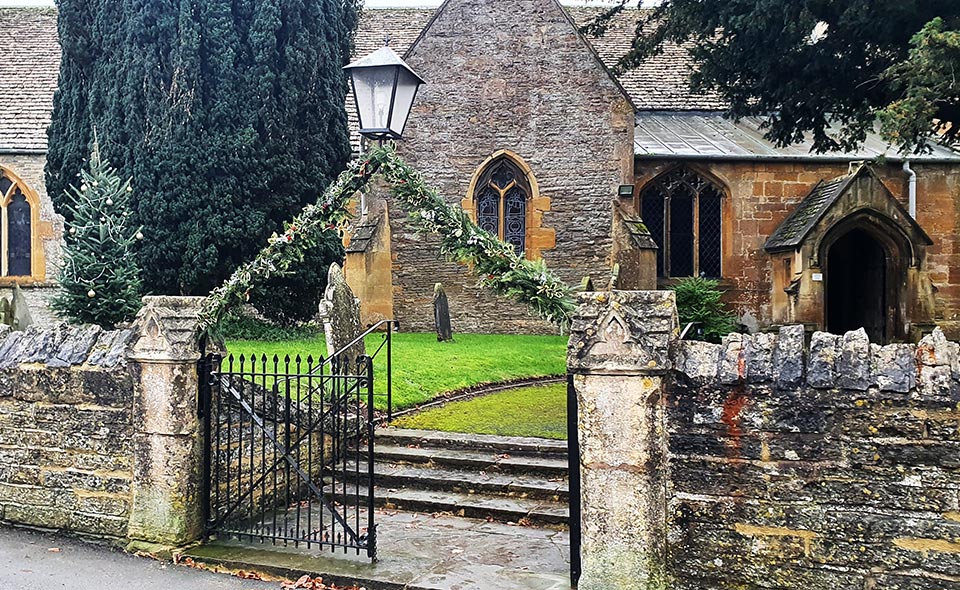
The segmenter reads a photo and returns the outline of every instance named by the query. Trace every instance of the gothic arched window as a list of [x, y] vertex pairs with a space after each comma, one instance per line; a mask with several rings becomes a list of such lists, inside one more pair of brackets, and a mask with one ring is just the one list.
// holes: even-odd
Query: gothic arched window
[[34, 205], [28, 197], [29, 192], [25, 186], [11, 176], [0, 170], [0, 248], [2, 252], [0, 259], [0, 277], [31, 277], [33, 273], [33, 233]]
[[489, 164], [479, 177], [475, 190], [477, 224], [486, 231], [513, 245], [518, 254], [526, 251], [527, 217], [527, 202], [531, 195], [530, 185], [524, 172], [509, 157], [500, 157]]
[[722, 208], [723, 191], [714, 183], [685, 167], [677, 167], [657, 177], [644, 187], [640, 195], [641, 217], [659, 248], [657, 262], [659, 277], [677, 277], [700, 276], [719, 278], [721, 274]]

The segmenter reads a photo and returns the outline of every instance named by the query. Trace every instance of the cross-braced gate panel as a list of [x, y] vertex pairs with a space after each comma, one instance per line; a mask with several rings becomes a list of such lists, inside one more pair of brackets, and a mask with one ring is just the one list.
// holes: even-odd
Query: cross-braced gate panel
[[205, 485], [207, 534], [265, 543], [361, 551], [373, 559], [377, 551], [373, 504], [373, 371], [371, 358], [364, 356], [349, 363], [342, 359], [279, 358], [207, 355], [201, 362], [201, 402], [206, 430]]

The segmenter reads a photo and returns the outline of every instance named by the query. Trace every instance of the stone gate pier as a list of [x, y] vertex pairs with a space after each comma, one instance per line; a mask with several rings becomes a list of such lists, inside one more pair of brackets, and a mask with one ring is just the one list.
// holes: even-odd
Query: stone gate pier
[[804, 332], [803, 326], [786, 326], [773, 333], [729, 335], [722, 344], [681, 341], [673, 293], [662, 291], [582, 292], [572, 327], [567, 359], [577, 397], [582, 509], [581, 590], [724, 589], [891, 589], [960, 590], [960, 347], [937, 330], [917, 344], [871, 344], [863, 329], [840, 335]]

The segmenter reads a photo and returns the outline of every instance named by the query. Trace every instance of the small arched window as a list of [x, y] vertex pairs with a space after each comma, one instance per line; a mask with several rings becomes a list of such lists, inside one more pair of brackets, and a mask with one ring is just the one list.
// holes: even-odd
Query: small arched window
[[9, 277], [31, 277], [33, 273], [33, 230], [34, 206], [28, 196], [28, 189], [13, 177], [0, 170], [0, 245], [2, 252], [0, 259], [0, 276]]
[[532, 193], [526, 175], [509, 157], [500, 157], [489, 164], [479, 177], [475, 190], [477, 224], [486, 231], [513, 245], [518, 255], [526, 250], [527, 218], [527, 203]]
[[723, 191], [715, 184], [688, 168], [677, 167], [657, 177], [645, 186], [640, 195], [641, 215], [659, 248], [657, 262], [659, 277], [678, 277], [701, 276], [718, 279], [722, 274], [722, 207]]

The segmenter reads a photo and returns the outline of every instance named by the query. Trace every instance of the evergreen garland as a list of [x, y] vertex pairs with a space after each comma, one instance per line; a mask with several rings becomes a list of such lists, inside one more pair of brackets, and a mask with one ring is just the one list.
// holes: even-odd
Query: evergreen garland
[[202, 326], [213, 329], [227, 311], [243, 304], [254, 287], [273, 276], [293, 272], [297, 263], [303, 260], [304, 254], [327, 230], [345, 227], [350, 217], [347, 207], [354, 195], [365, 188], [374, 174], [382, 174], [399, 204], [407, 210], [416, 229], [422, 233], [432, 232], [439, 235], [441, 253], [451, 260], [470, 265], [479, 276], [482, 284], [497, 294], [510, 297], [528, 306], [540, 316], [563, 327], [567, 325], [574, 306], [569, 288], [545, 266], [542, 260], [532, 261], [520, 257], [512, 246], [479, 228], [462, 209], [446, 203], [436, 190], [427, 186], [421, 174], [402, 160], [391, 146], [382, 146], [353, 162], [327, 190], [318, 203], [308, 205], [287, 227], [282, 235], [274, 234], [253, 261], [243, 265], [221, 286], [211, 293], [205, 302], [201, 315]]
[[79, 187], [71, 186], [63, 197], [62, 204], [69, 214], [64, 247], [64, 262], [59, 275], [60, 291], [52, 305], [55, 310], [76, 323], [93, 323], [109, 329], [122, 322], [131, 320], [140, 308], [141, 280], [135, 254], [135, 244], [144, 237], [140, 229], [132, 226], [129, 207], [132, 190], [130, 180], [122, 181], [110, 164], [99, 156], [96, 146], [89, 162], [89, 170], [81, 170]]

